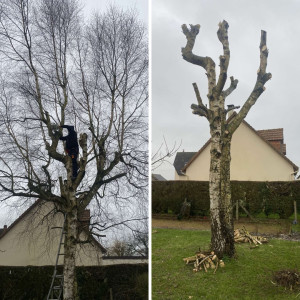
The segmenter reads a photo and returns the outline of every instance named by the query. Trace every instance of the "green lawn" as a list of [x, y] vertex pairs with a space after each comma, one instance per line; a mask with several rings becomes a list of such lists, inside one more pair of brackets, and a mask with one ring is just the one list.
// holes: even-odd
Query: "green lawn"
[[293, 242], [273, 239], [268, 244], [264, 244], [255, 249], [250, 249], [248, 244], [240, 244], [236, 245], [238, 259], [224, 259], [225, 264], [225, 268], [219, 268], [215, 275], [211, 269], [208, 273], [201, 272], [195, 273], [192, 272], [193, 265], [185, 265], [182, 258], [191, 256], [200, 248], [207, 251], [210, 240], [210, 231], [200, 231], [169, 229], [156, 229], [152, 235], [152, 299], [194, 299], [192, 300], [203, 299], [213, 300], [218, 299], [253, 299], [257, 300], [274, 299], [300, 299], [300, 291], [290, 291], [272, 284], [272, 272], [278, 270], [289, 268], [295, 268], [300, 269], [300, 242]]

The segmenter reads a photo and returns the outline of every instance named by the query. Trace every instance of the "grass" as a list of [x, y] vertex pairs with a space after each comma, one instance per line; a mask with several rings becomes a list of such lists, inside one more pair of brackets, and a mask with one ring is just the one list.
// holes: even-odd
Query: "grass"
[[255, 249], [250, 249], [248, 244], [240, 244], [236, 245], [238, 259], [224, 259], [225, 264], [225, 268], [219, 268], [215, 275], [211, 270], [207, 273], [202, 272], [194, 273], [192, 272], [193, 265], [185, 265], [182, 258], [192, 256], [200, 248], [203, 250], [208, 250], [210, 239], [210, 231], [203, 231], [168, 229], [155, 229], [155, 233], [152, 234], [152, 299], [194, 299], [192, 300], [205, 299], [211, 300], [220, 299], [242, 299], [249, 300], [253, 299], [257, 300], [264, 299], [300, 299], [300, 295], [296, 298], [300, 291], [290, 291], [272, 284], [272, 276], [274, 271], [290, 268], [293, 269], [300, 269], [300, 243], [273, 239], [267, 244], [262, 245]]

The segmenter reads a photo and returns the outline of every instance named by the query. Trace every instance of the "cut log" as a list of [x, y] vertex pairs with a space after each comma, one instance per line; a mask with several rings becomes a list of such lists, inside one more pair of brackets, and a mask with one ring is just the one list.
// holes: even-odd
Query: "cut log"
[[236, 229], [234, 232], [234, 241], [237, 243], [248, 243], [256, 245], [260, 245], [263, 243], [267, 243], [268, 241], [267, 239], [263, 237], [255, 236], [251, 235], [245, 228], [241, 229]]
[[224, 262], [218, 259], [217, 255], [215, 255], [213, 251], [211, 252], [197, 252], [195, 256], [188, 257], [183, 259], [186, 263], [187, 264], [193, 263], [194, 269], [193, 267], [193, 272], [197, 272], [201, 270], [203, 270], [207, 273], [209, 269], [214, 269], [214, 273], [215, 273], [218, 266], [223, 267], [224, 267]]

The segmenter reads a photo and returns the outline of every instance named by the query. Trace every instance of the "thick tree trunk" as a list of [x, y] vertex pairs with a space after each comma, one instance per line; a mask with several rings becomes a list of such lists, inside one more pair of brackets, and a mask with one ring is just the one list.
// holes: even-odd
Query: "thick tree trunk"
[[221, 208], [220, 202], [221, 196], [221, 155], [222, 151], [221, 144], [221, 125], [220, 118], [215, 118], [214, 124], [211, 124], [211, 147], [210, 152], [211, 156], [210, 165], [209, 188], [210, 198], [210, 204], [211, 226], [211, 247], [216, 253], [218, 257], [222, 257], [225, 247], [225, 240], [222, 234], [222, 228], [220, 220]]
[[66, 206], [67, 207], [65, 227], [64, 253], [64, 273], [63, 300], [75, 300], [77, 294], [76, 287], [75, 260], [76, 251], [77, 231], [78, 209], [76, 201], [75, 192], [72, 181], [72, 162], [70, 157], [68, 157], [67, 166], [66, 164], [68, 183], [67, 181], [68, 188], [67, 197], [66, 201], [68, 202]]
[[230, 176], [230, 163], [231, 159], [230, 152], [231, 136], [224, 126], [225, 122], [221, 120], [226, 116], [219, 113], [221, 109], [215, 111], [215, 117], [210, 125], [211, 129], [211, 147], [210, 151], [211, 155], [209, 187], [210, 195], [211, 232], [211, 248], [217, 253], [218, 257], [223, 257], [224, 254], [230, 257], [234, 256], [235, 252], [234, 243], [234, 237], [233, 214], [231, 199]]
[[228, 255], [229, 257], [233, 257], [235, 253], [234, 240], [234, 231], [233, 212], [233, 208], [231, 196], [230, 173], [230, 169], [231, 155], [230, 151], [231, 147], [231, 136], [227, 135], [223, 138], [221, 168], [221, 213], [220, 217], [222, 226], [222, 233], [225, 240], [225, 245], [224, 254]]
[[76, 282], [75, 265], [76, 246], [77, 224], [77, 209], [75, 205], [72, 210], [72, 211], [67, 213], [65, 229], [66, 230], [64, 246], [64, 290], [63, 288], [64, 294], [64, 300], [74, 300], [76, 295], [76, 288], [75, 280]]

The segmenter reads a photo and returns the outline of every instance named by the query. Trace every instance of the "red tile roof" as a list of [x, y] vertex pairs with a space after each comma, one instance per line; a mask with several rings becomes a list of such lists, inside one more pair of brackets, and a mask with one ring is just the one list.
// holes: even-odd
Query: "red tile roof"
[[261, 130], [257, 130], [257, 133], [265, 139], [265, 140], [270, 141], [279, 140], [283, 142], [283, 128], [279, 128], [277, 129], [273, 129]]

